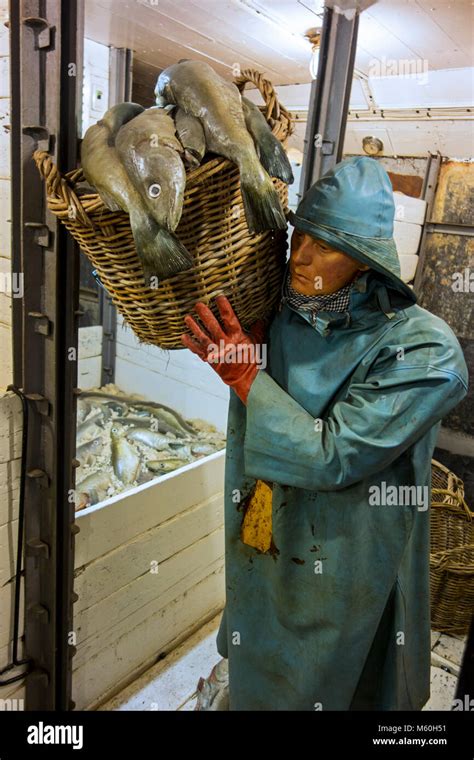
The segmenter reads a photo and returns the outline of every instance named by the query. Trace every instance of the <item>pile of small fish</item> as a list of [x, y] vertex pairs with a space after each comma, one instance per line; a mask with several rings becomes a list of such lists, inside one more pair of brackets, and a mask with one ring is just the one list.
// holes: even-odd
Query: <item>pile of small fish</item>
[[225, 437], [212, 426], [201, 420], [187, 421], [170, 407], [135, 396], [127, 396], [111, 384], [100, 389], [81, 392], [78, 400], [76, 442], [76, 458], [80, 464], [76, 478], [76, 509], [78, 510], [179, 468], [190, 462], [225, 448]]
[[186, 168], [198, 167], [208, 152], [227, 158], [239, 166], [242, 197], [249, 231], [256, 233], [271, 229], [286, 229], [286, 219], [280, 200], [270, 177], [276, 177], [289, 184], [293, 182], [291, 166], [283, 146], [273, 134], [259, 108], [241, 94], [236, 86], [220, 77], [209, 64], [199, 61], [183, 60], [164, 70], [159, 76], [155, 90], [156, 106], [146, 109], [136, 103], [123, 103], [111, 108], [98, 123], [89, 128], [82, 143], [81, 158], [85, 178], [96, 189], [105, 205], [111, 210], [128, 211], [137, 252], [143, 265], [146, 285], [190, 268], [193, 262], [190, 254], [173, 233], [181, 218], [186, 180]]

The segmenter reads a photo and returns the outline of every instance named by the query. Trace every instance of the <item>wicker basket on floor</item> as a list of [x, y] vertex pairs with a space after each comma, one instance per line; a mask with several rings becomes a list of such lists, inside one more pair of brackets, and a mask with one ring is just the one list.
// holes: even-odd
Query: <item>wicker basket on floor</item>
[[[83, 179], [82, 170], [74, 170], [62, 177], [48, 153], [39, 150], [33, 155], [38, 168], [46, 183], [48, 207], [67, 228], [97, 271], [100, 280], [127, 324], [131, 327], [140, 341], [169, 349], [183, 348], [179, 336], [186, 331], [183, 320], [198, 300], [208, 303], [219, 293], [227, 294], [245, 329], [258, 319], [270, 317], [278, 302], [286, 257], [287, 231], [269, 231], [255, 235], [250, 234], [246, 222], [237, 167], [225, 158], [214, 157], [187, 174], [183, 213], [176, 234], [194, 259], [193, 268], [162, 281], [156, 289], [145, 287], [142, 267], [135, 248], [127, 213], [109, 211], [96, 193], [81, 193], [77, 186]], [[258, 72], [246, 69], [235, 82], [242, 91], [248, 81], [254, 83], [262, 94], [265, 104], [261, 109], [277, 138], [284, 142], [292, 131], [291, 115], [278, 101], [272, 85]], [[287, 204], [288, 188], [282, 181], [273, 179], [284, 208]]]
[[432, 460], [431, 535], [430, 570], [431, 624], [433, 630], [460, 635], [467, 633], [474, 610], [474, 515], [467, 505], [464, 498], [464, 486], [462, 480], [439, 462]]

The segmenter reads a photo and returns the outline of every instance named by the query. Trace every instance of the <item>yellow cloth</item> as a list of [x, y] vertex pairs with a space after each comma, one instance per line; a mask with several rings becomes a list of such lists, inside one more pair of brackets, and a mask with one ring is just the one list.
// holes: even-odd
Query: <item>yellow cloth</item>
[[241, 527], [241, 540], [246, 544], [264, 552], [270, 549], [272, 538], [272, 487], [263, 481], [257, 480], [256, 484], [248, 500], [248, 504]]

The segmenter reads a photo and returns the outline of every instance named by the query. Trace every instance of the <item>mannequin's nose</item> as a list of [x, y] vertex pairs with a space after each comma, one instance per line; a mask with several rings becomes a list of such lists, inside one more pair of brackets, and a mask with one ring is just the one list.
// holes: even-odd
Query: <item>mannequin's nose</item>
[[303, 240], [294, 248], [292, 252], [291, 257], [294, 263], [301, 266], [308, 266], [312, 264], [313, 258], [312, 254], [304, 244]]

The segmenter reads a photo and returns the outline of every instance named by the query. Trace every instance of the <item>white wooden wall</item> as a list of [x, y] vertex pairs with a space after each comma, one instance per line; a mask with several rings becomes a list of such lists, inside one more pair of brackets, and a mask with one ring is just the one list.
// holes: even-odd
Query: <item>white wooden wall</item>
[[122, 390], [142, 394], [148, 398], [171, 406], [188, 418], [201, 418], [213, 424], [225, 433], [226, 425], [229, 393], [228, 389], [212, 369], [188, 350], [164, 351], [153, 346], [139, 343], [131, 329], [123, 324], [123, 321], [119, 315], [117, 322], [116, 383]]
[[[473, 77], [473, 68], [430, 71], [426, 82], [421, 78], [396, 76], [370, 77], [369, 82], [375, 97], [375, 105], [386, 110], [385, 117], [372, 116], [361, 90], [359, 81], [354, 78], [344, 144], [344, 155], [363, 155], [362, 138], [368, 135], [379, 137], [384, 144], [383, 156], [427, 156], [428, 151], [455, 159], [472, 159], [473, 153], [472, 81]], [[290, 111], [298, 112], [301, 119], [295, 126], [294, 134], [288, 140], [287, 147], [303, 151], [306, 122], [310, 93], [310, 83], [287, 85], [275, 87], [279, 98]], [[436, 112], [431, 112], [431, 118], [421, 119], [416, 109], [443, 108], [448, 109], [442, 116]], [[245, 94], [256, 103], [262, 103], [260, 93], [250, 90]], [[389, 109], [398, 109], [394, 118]], [[465, 108], [471, 108], [471, 114], [466, 112]], [[462, 109], [461, 117], [456, 109]]]
[[117, 692], [154, 663], [161, 654], [169, 651], [223, 608], [224, 600], [223, 482], [224, 474], [224, 451], [190, 464], [178, 473], [169, 475], [78, 513], [77, 520], [81, 532], [76, 536], [75, 591], [80, 596], [74, 607], [74, 629], [78, 651], [73, 660], [73, 697], [78, 709], [91, 709]]
[[100, 119], [108, 108], [109, 94], [109, 47], [89, 39], [85, 37], [84, 42], [83, 92], [82, 131], [82, 137], [89, 127]]
[[[0, 394], [0, 668], [5, 667], [11, 660], [11, 649], [13, 630], [14, 577], [16, 568], [19, 494], [19, 488], [22, 421], [20, 400], [12, 393]], [[8, 700], [24, 700], [24, 688], [22, 682], [0, 687], [0, 710], [9, 709], [23, 709], [22, 703], [17, 701], [9, 704]], [[23, 582], [21, 588], [20, 626], [19, 635], [23, 635]], [[20, 658], [23, 653], [21, 643], [19, 649]], [[22, 670], [12, 671], [12, 675]], [[2, 678], [9, 678], [6, 673]]]
[[[18, 515], [21, 433], [21, 404], [16, 395], [0, 391], [0, 669], [11, 661], [12, 615], [14, 595], [13, 579], [15, 571]], [[3, 277], [11, 274], [11, 192], [10, 133], [8, 127], [10, 123], [9, 56], [9, 32], [5, 24], [8, 19], [8, 0], [0, 0], [0, 272], [3, 284], [7, 281]], [[12, 333], [11, 318], [12, 288], [1, 287], [0, 296], [0, 389], [4, 389], [12, 380]], [[22, 682], [0, 687], [0, 710], [11, 709], [23, 709], [24, 689]], [[22, 588], [20, 619], [20, 637], [23, 632], [23, 592]], [[20, 643], [19, 652], [21, 658], [22, 648]]]
[[102, 344], [103, 330], [102, 326], [90, 326], [79, 328], [78, 334], [78, 387], [84, 390], [94, 387], [100, 386], [101, 382], [102, 358]]
[[12, 333], [11, 316], [12, 288], [5, 287], [5, 283], [9, 281], [11, 270], [11, 177], [10, 154], [10, 112], [9, 31], [5, 24], [8, 19], [8, 0], [0, 0], [0, 276], [1, 280], [0, 291], [0, 388], [5, 388], [12, 380]]

